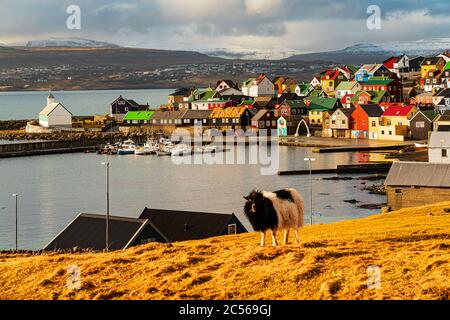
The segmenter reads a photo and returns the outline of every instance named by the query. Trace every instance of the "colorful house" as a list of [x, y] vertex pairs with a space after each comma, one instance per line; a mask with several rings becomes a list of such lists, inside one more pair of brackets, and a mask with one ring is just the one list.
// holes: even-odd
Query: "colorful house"
[[379, 131], [380, 119], [384, 112], [380, 106], [376, 104], [367, 104], [363, 105], [359, 105], [352, 114], [352, 138], [369, 139], [374, 140], [378, 139]]
[[395, 78], [376, 77], [372, 77], [361, 85], [362, 90], [367, 91], [377, 91], [375, 92], [383, 91], [387, 91], [392, 98], [396, 101], [402, 101], [403, 99], [402, 94], [403, 96], [403, 86], [399, 79], [395, 77]]
[[277, 117], [282, 116], [288, 117], [294, 115], [301, 115], [307, 117], [308, 115], [308, 108], [306, 104], [303, 100], [285, 100], [284, 102], [275, 109], [275, 114]]
[[374, 103], [375, 104], [379, 104], [383, 102], [390, 102], [394, 100], [390, 94], [386, 91], [359, 91], [351, 98], [351, 102], [354, 107], [356, 107], [359, 105]]
[[323, 113], [330, 110], [335, 110], [341, 106], [339, 99], [333, 98], [311, 98], [307, 104], [309, 103], [308, 107], [309, 111], [308, 116], [309, 114], [309, 122], [310, 126], [322, 126], [323, 117]]
[[358, 82], [354, 81], [342, 81], [337, 87], [335, 97], [341, 100], [344, 96], [349, 95], [353, 95], [357, 92], [361, 90], [361, 86]]
[[133, 125], [138, 125], [149, 124], [151, 123], [151, 119], [155, 112], [153, 111], [129, 111], [125, 116], [123, 120], [125, 123]]
[[300, 97], [307, 97], [310, 93], [314, 91], [314, 87], [310, 84], [304, 83], [298, 83], [295, 89], [295, 93]]
[[430, 71], [442, 70], [446, 64], [445, 60], [441, 57], [429, 57], [424, 59], [421, 65], [421, 77], [424, 79]]
[[275, 86], [273, 82], [264, 74], [260, 74], [257, 79], [252, 78], [245, 81], [242, 86], [242, 92], [244, 96], [254, 97], [265, 96], [273, 96], [275, 93]]
[[434, 122], [439, 115], [439, 113], [435, 111], [419, 111], [411, 118], [410, 123], [411, 137], [415, 140], [428, 140], [430, 132], [434, 132]]
[[343, 81], [347, 80], [343, 74], [340, 71], [336, 70], [329, 70], [325, 72], [325, 73], [321, 78], [321, 86], [324, 91], [329, 95], [334, 95], [334, 93], [339, 84]]
[[356, 73], [355, 76], [355, 80], [359, 82], [366, 82], [371, 78], [375, 76], [384, 76], [389, 77], [391, 73], [383, 64], [365, 64], [367, 65], [363, 65]]
[[410, 121], [415, 114], [419, 110], [414, 106], [410, 105], [406, 106], [394, 105], [395, 106], [388, 107], [383, 114], [381, 120], [381, 124], [379, 130], [379, 140], [385, 140], [404, 141], [406, 137], [408, 137], [410, 133]]
[[331, 122], [330, 123], [330, 128], [333, 132], [333, 138], [344, 138], [348, 139], [351, 138], [352, 118], [351, 116], [355, 109], [353, 108], [338, 108], [330, 117]]
[[235, 129], [240, 128], [245, 129], [251, 125], [251, 115], [248, 109], [244, 107], [230, 107], [228, 108], [217, 108], [213, 110], [210, 116], [210, 125], [216, 127], [222, 128], [225, 127]]
[[273, 110], [269, 110], [264, 109], [260, 110], [259, 110], [257, 114], [251, 119], [251, 126], [256, 129], [263, 130], [267, 130], [267, 134], [269, 135], [271, 134], [271, 130], [278, 130], [278, 127], [277, 118], [275, 115]]

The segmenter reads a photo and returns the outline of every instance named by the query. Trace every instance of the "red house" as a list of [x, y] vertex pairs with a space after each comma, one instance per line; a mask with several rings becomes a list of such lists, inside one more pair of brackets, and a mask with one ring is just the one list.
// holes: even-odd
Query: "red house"
[[375, 104], [365, 104], [363, 105], [359, 105], [351, 115], [352, 121], [352, 137], [355, 137], [369, 139], [371, 131], [376, 131], [380, 121], [376, 119], [379, 118], [383, 115], [383, 109], [379, 105]]
[[370, 78], [369, 80], [361, 85], [363, 91], [386, 91], [393, 97], [395, 101], [402, 101], [403, 97], [403, 86], [400, 80], [395, 76], [392, 77], [394, 78], [374, 77]]

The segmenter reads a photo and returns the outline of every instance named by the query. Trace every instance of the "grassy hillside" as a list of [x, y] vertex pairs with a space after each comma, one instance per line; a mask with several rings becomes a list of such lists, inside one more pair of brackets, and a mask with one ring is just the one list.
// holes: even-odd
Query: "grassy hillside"
[[[259, 234], [249, 234], [167, 245], [153, 244], [113, 253], [55, 254], [30, 255], [0, 254], [0, 299], [450, 299], [450, 215], [443, 210], [450, 207], [449, 202], [433, 206], [409, 209], [359, 220], [304, 228], [302, 233], [303, 245], [299, 247], [294, 246], [259, 248]], [[81, 268], [82, 289], [74, 293], [66, 287], [67, 278], [66, 269], [73, 264]], [[382, 269], [381, 290], [371, 290], [367, 288], [367, 267], [375, 264]]]

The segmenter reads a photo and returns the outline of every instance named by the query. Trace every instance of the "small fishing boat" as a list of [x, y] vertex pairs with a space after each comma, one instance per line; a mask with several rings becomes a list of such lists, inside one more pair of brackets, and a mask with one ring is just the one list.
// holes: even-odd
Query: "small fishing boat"
[[136, 148], [134, 141], [130, 140], [128, 140], [123, 143], [122, 144], [118, 150], [118, 155], [128, 155], [135, 154]]
[[156, 141], [150, 140], [144, 145], [144, 150], [145, 148], [148, 152], [148, 154], [156, 154], [159, 149], [159, 145]]
[[428, 145], [427, 144], [423, 144], [415, 143], [415, 148], [418, 149], [428, 149]]
[[186, 144], [182, 143], [183, 144], [179, 144], [172, 148], [171, 155], [174, 156], [184, 156], [191, 155], [192, 153], [192, 147]]

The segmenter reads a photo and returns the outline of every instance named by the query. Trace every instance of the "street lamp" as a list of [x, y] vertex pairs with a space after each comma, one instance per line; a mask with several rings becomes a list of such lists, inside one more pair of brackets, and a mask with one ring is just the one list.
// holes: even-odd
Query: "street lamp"
[[18, 250], [18, 200], [19, 196], [20, 195], [16, 194], [11, 195], [15, 198], [15, 248], [17, 252]]
[[312, 162], [316, 161], [316, 159], [311, 157], [307, 158], [306, 158], [303, 160], [309, 162], [310, 178], [310, 220], [311, 226], [313, 223], [313, 193], [312, 174]]
[[102, 165], [106, 166], [106, 221], [105, 240], [105, 247], [106, 251], [109, 251], [109, 229], [110, 209], [110, 202], [109, 198], [110, 198], [109, 192], [110, 194], [109, 187], [109, 173], [110, 163], [108, 162], [103, 162]]

